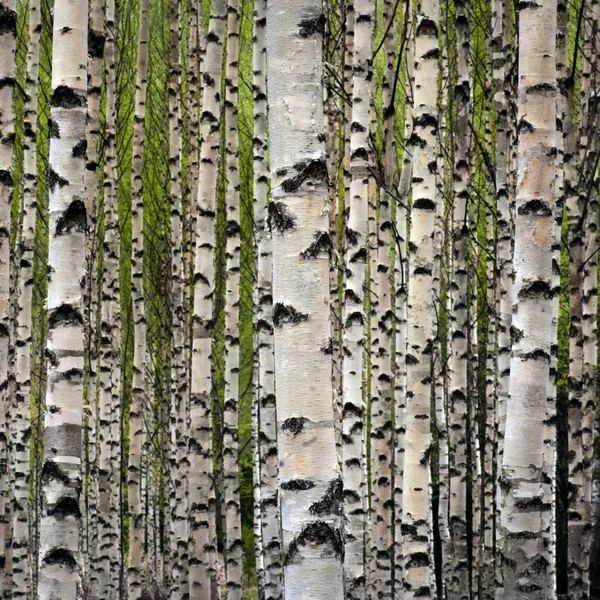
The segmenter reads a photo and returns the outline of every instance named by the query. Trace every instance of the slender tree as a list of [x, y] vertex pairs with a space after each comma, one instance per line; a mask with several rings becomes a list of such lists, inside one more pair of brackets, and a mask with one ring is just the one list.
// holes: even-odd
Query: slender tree
[[257, 296], [256, 317], [258, 356], [258, 383], [260, 458], [261, 511], [262, 533], [264, 553], [264, 600], [281, 600], [283, 591], [280, 530], [281, 526], [279, 507], [277, 425], [272, 310], [272, 242], [268, 212], [267, 118], [266, 59], [266, 0], [257, 0], [254, 6], [253, 72], [254, 118], [253, 162], [254, 166], [254, 215], [257, 252]]
[[13, 581], [12, 594], [14, 598], [27, 598], [31, 591], [31, 566], [28, 558], [30, 515], [29, 499], [30, 445], [31, 424], [29, 419], [31, 400], [31, 376], [33, 273], [35, 246], [35, 229], [37, 210], [37, 146], [36, 142], [37, 128], [39, 58], [40, 52], [41, 12], [40, 1], [36, 0], [29, 4], [29, 36], [26, 63], [26, 90], [24, 114], [23, 181], [23, 195], [20, 219], [20, 241], [17, 251], [19, 255], [18, 295], [15, 336], [16, 358], [14, 402], [12, 412], [14, 416], [16, 445], [13, 449], [15, 478], [11, 516], [13, 520], [12, 532], [13, 546], [13, 564], [21, 567], [13, 569]]
[[410, 284], [408, 293], [407, 372], [407, 396], [402, 539], [404, 562], [403, 575], [405, 599], [432, 597], [431, 511], [430, 504], [431, 499], [429, 457], [431, 441], [430, 420], [430, 363], [434, 332], [433, 275], [435, 217], [437, 204], [435, 169], [429, 169], [430, 158], [435, 155], [438, 122], [437, 105], [439, 6], [438, 0], [426, 0], [418, 7], [416, 19], [414, 64], [415, 71], [413, 123], [414, 150], [413, 154], [411, 231], [410, 236]]
[[[267, 5], [267, 36], [271, 156], [272, 198], [270, 212], [273, 229], [273, 321], [275, 328], [275, 355], [282, 525], [285, 558], [284, 577], [286, 597], [298, 599], [328, 598], [338, 600], [343, 597], [342, 562], [339, 510], [341, 486], [337, 475], [332, 403], [331, 356], [326, 353], [330, 343], [328, 272], [330, 244], [327, 218], [323, 211], [328, 202], [325, 151], [323, 141], [323, 101], [319, 87], [322, 75], [321, 38], [322, 7], [316, 0], [270, 0]], [[293, 59], [294, 69], [290, 72], [289, 65]]]
[[52, 71], [51, 117], [55, 133], [50, 142], [50, 163], [48, 177], [50, 192], [49, 227], [50, 234], [49, 265], [52, 269], [48, 289], [48, 335], [47, 350], [49, 365], [44, 432], [44, 462], [42, 474], [43, 505], [39, 554], [39, 595], [41, 599], [59, 598], [73, 600], [79, 595], [81, 558], [79, 552], [81, 473], [81, 445], [83, 397], [83, 309], [81, 281], [84, 271], [86, 216], [84, 181], [85, 155], [88, 10], [87, 3], [66, 1], [55, 5]]
[[367, 243], [368, 181], [368, 152], [371, 99], [371, 83], [373, 72], [371, 55], [374, 24], [374, 14], [372, 2], [359, 0], [354, 5], [354, 13], [357, 19], [354, 31], [353, 56], [352, 122], [350, 144], [350, 166], [351, 180], [349, 194], [346, 201], [347, 225], [345, 236], [346, 271], [343, 307], [343, 340], [342, 449], [342, 470], [344, 489], [343, 521], [344, 527], [344, 572], [347, 599], [359, 599], [366, 598], [364, 550], [366, 482], [363, 478], [364, 447], [363, 438], [366, 429], [365, 392], [363, 388], [363, 377], [365, 364], [365, 344], [367, 337], [364, 290], [366, 273]]
[[215, 282], [215, 267], [214, 263], [216, 196], [219, 138], [219, 116], [221, 100], [221, 73], [227, 6], [225, 0], [217, 0], [211, 3], [210, 21], [206, 47], [206, 58], [204, 62], [201, 128], [201, 150], [198, 195], [198, 226], [196, 239], [194, 269], [194, 294], [191, 373], [190, 490], [190, 510], [193, 550], [190, 554], [190, 597], [196, 599], [210, 598], [215, 591], [217, 573], [214, 487], [212, 483], [212, 368], [211, 364], [213, 353], [213, 297]]
[[518, 165], [514, 267], [513, 330], [515, 334], [512, 356], [502, 474], [502, 546], [505, 596], [514, 598], [526, 593], [529, 598], [546, 598], [549, 579], [543, 557], [543, 531], [550, 509], [543, 504], [543, 442], [551, 347], [552, 296], [552, 248], [555, 242], [554, 227], [554, 194], [556, 134], [556, 2], [541, 2], [534, 5], [521, 4], [519, 15], [519, 81], [518, 108], [519, 112]]
[[140, 600], [142, 592], [142, 556], [144, 539], [143, 518], [142, 470], [144, 430], [143, 411], [147, 390], [145, 383], [146, 378], [147, 329], [143, 279], [144, 267], [144, 201], [142, 183], [144, 134], [146, 111], [147, 77], [148, 69], [148, 43], [150, 0], [141, 0], [136, 69], [136, 87], [133, 141], [132, 178], [132, 295], [134, 328], [132, 398], [129, 417], [130, 427], [130, 438], [128, 464], [129, 545], [128, 554], [127, 577], [128, 600]]

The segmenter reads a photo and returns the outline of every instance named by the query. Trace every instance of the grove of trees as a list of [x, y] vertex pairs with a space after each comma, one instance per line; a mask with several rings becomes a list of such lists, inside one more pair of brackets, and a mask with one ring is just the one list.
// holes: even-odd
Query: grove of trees
[[549, 600], [600, 599], [600, 409], [598, 405], [598, 207], [600, 147], [600, 0], [0, 0], [0, 600]]

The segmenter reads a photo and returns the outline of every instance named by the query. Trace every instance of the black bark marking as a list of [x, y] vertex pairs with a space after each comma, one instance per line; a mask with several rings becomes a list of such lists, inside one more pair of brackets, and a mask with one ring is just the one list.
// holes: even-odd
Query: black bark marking
[[0, 5], [0, 35], [4, 35], [8, 33], [16, 34], [17, 30], [17, 15], [15, 11], [10, 9], [4, 5]]
[[318, 231], [314, 234], [315, 240], [310, 246], [300, 253], [301, 257], [304, 259], [311, 259], [316, 258], [321, 255], [329, 255], [332, 248], [331, 240], [328, 232], [322, 231]]
[[533, 133], [535, 130], [534, 126], [525, 119], [522, 117], [519, 121], [518, 125], [517, 126], [517, 133], [519, 134], [522, 132]]
[[41, 477], [42, 485], [46, 485], [53, 481], [61, 481], [64, 485], [68, 485], [70, 480], [69, 478], [60, 468], [55, 462], [51, 460], [47, 460], [43, 465]]
[[417, 37], [422, 36], [438, 37], [438, 28], [436, 23], [432, 20], [426, 17], [424, 17], [419, 24], [417, 28], [416, 35]]
[[290, 324], [293, 326], [309, 319], [309, 314], [298, 312], [292, 305], [285, 305], [282, 303], [276, 303], [273, 308], [273, 323], [275, 327], [281, 327], [285, 324]]
[[83, 158], [85, 159], [87, 151], [87, 139], [81, 139], [72, 149], [72, 156], [76, 158]]
[[70, 516], [80, 520], [81, 514], [78, 503], [73, 497], [63, 497], [53, 508], [48, 510], [48, 515], [56, 517], [58, 520], [62, 520]]
[[51, 166], [48, 167], [46, 183], [48, 188], [53, 191], [57, 184], [61, 188], [69, 184], [68, 180], [62, 177], [57, 173], [54, 170]]
[[541, 6], [534, 0], [521, 0], [521, 1], [517, 3], [517, 10], [522, 10], [530, 8], [535, 9], [535, 8], [539, 8]]
[[70, 86], [60, 85], [52, 93], [50, 101], [50, 105], [53, 107], [60, 107], [68, 109], [79, 107], [85, 107], [87, 103], [85, 96], [77, 93]]
[[12, 187], [13, 185], [13, 181], [11, 172], [7, 170], [1, 170], [0, 168], [0, 184], [1, 184], [7, 187]]
[[2, 89], [5, 87], [9, 87], [14, 88], [16, 81], [14, 77], [5, 77], [0, 79], [0, 89]]
[[67, 326], [75, 325], [76, 326], [80, 325], [83, 326], [83, 319], [79, 310], [69, 304], [64, 304], [52, 311], [48, 320], [48, 326], [50, 331], [60, 325]]
[[270, 227], [274, 230], [281, 232], [293, 229], [295, 229], [295, 218], [289, 211], [287, 207], [284, 203], [271, 201], [269, 204], [268, 210]]
[[83, 380], [84, 374], [84, 370], [76, 368], [72, 368], [56, 375], [54, 381], [58, 381], [63, 380], [69, 381], [73, 379], [79, 379]]
[[330, 514], [339, 515], [341, 514], [342, 495], [343, 487], [341, 478], [335, 478], [329, 485], [324, 496], [318, 501], [310, 506], [309, 510], [310, 514], [322, 517]]
[[73, 200], [73, 201], [57, 220], [55, 235], [57, 236], [67, 234], [73, 231], [85, 233], [87, 224], [85, 204], [80, 200]]
[[543, 216], [552, 216], [552, 211], [548, 204], [544, 201], [539, 199], [534, 199], [526, 202], [518, 208], [518, 215], [528, 215], [533, 214]]
[[430, 127], [437, 131], [438, 123], [437, 119], [434, 115], [428, 114], [424, 114], [412, 120], [414, 127]]
[[523, 361], [530, 360], [535, 360], [542, 359], [546, 360], [550, 363], [550, 356], [547, 352], [539, 348], [527, 353], [525, 353], [520, 355], [520, 357]]
[[57, 122], [49, 118], [48, 123], [48, 132], [49, 138], [56, 139], [60, 139], [60, 130], [59, 126]]
[[423, 55], [422, 56], [422, 60], [435, 59], [436, 61], [439, 57], [439, 52], [440, 52], [438, 48], [433, 48], [435, 49], [430, 50]]
[[300, 37], [305, 38], [309, 37], [317, 33], [319, 34], [323, 34], [325, 29], [325, 18], [323, 14], [317, 16], [309, 19], [305, 19], [299, 22], [299, 33]]
[[343, 546], [340, 533], [338, 529], [334, 529], [328, 524], [322, 521], [316, 521], [305, 526], [295, 539], [289, 544], [287, 553], [285, 557], [285, 563], [290, 564], [301, 553], [301, 547], [309, 546], [330, 546], [335, 556], [341, 556], [343, 552]]
[[305, 491], [311, 489], [315, 487], [315, 483], [309, 480], [303, 479], [296, 479], [281, 483], [281, 489], [289, 491]]
[[295, 164], [293, 168], [297, 171], [297, 175], [283, 181], [281, 185], [284, 192], [289, 193], [297, 191], [303, 183], [308, 180], [315, 181], [328, 181], [328, 175], [327, 166], [324, 160], [320, 159], [315, 159]]
[[101, 59], [104, 57], [105, 37], [104, 35], [96, 31], [90, 29], [88, 33], [88, 53], [91, 58], [97, 58]]
[[524, 93], [529, 94], [551, 91], [555, 91], [556, 87], [555, 85], [546, 82], [527, 87]]
[[285, 431], [289, 431], [293, 436], [299, 433], [303, 430], [306, 419], [303, 417], [291, 417], [286, 419], [282, 425], [282, 429]]
[[431, 199], [427, 198], [418, 198], [413, 203], [413, 208], [416, 209], [427, 210], [431, 211], [435, 210], [435, 203]]
[[543, 280], [536, 280], [522, 287], [518, 294], [519, 299], [525, 300], [526, 299], [535, 299], [542, 297], [548, 300], [553, 298], [554, 294], [552, 289], [549, 283]]
[[77, 563], [72, 553], [65, 548], [57, 547], [48, 552], [43, 558], [42, 562], [47, 565], [58, 565], [66, 567], [73, 572], [77, 567]]

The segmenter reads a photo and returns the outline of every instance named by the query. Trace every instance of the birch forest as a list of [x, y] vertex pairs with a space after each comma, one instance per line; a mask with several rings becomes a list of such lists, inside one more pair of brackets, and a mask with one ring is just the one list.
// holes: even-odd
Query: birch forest
[[600, 600], [600, 415], [598, 361], [598, 205], [600, 186], [600, 0], [0, 0], [0, 600]]

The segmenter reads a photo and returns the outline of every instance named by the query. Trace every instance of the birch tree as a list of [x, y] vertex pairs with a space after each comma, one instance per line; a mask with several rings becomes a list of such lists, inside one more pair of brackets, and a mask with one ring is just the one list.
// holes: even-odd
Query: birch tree
[[84, 272], [86, 217], [84, 182], [86, 118], [87, 46], [87, 3], [67, 1], [56, 5], [54, 13], [51, 110], [52, 123], [59, 136], [51, 138], [48, 180], [50, 191], [49, 229], [50, 233], [49, 264], [52, 270], [48, 288], [48, 335], [47, 350], [49, 365], [44, 432], [44, 451], [42, 477], [43, 507], [41, 521], [39, 557], [39, 595], [41, 599], [75, 600], [79, 593], [81, 560], [79, 551], [81, 472], [81, 444], [83, 397], [83, 310], [81, 282]]
[[363, 372], [366, 364], [365, 348], [367, 336], [364, 292], [366, 271], [367, 243], [368, 184], [369, 180], [368, 164], [369, 156], [368, 152], [371, 99], [371, 81], [373, 74], [371, 54], [374, 22], [374, 14], [372, 2], [359, 0], [354, 5], [355, 23], [352, 64], [353, 77], [350, 152], [350, 169], [351, 179], [349, 193], [346, 203], [347, 225], [345, 236], [346, 271], [342, 317], [343, 335], [342, 455], [344, 534], [344, 572], [346, 591], [346, 598], [359, 600], [366, 597], [364, 555], [366, 482], [363, 478], [364, 449], [363, 440], [366, 424], [365, 391], [363, 387]]
[[502, 473], [502, 547], [505, 595], [513, 598], [526, 593], [529, 598], [546, 598], [548, 579], [543, 553], [543, 530], [549, 513], [543, 502], [543, 441], [551, 346], [552, 296], [552, 248], [554, 244], [554, 195], [556, 132], [556, 2], [541, 2], [534, 5], [521, 5], [519, 16], [519, 53], [518, 124], [518, 149], [514, 265], [513, 329], [515, 333], [512, 355]]
[[214, 263], [216, 196], [219, 138], [219, 123], [221, 76], [225, 25], [227, 16], [227, 3], [223, 0], [217, 0], [211, 3], [210, 21], [206, 47], [206, 58], [204, 62], [201, 128], [201, 150], [198, 192], [198, 217], [194, 267], [194, 295], [192, 345], [190, 424], [190, 510], [193, 550], [191, 554], [190, 591], [191, 598], [200, 599], [211, 598], [212, 589], [216, 584], [216, 542], [214, 489], [211, 482], [212, 472], [212, 375], [211, 364], [213, 353], [213, 297], [215, 281], [215, 267]]
[[129, 417], [130, 421], [130, 438], [127, 481], [129, 513], [129, 542], [127, 572], [128, 600], [140, 600], [142, 592], [142, 557], [144, 538], [141, 480], [142, 474], [144, 427], [142, 416], [146, 393], [145, 377], [146, 373], [147, 334], [143, 279], [144, 267], [144, 201], [142, 184], [143, 162], [144, 130], [146, 111], [147, 78], [148, 68], [148, 44], [150, 0], [141, 0], [136, 69], [136, 83], [132, 169], [132, 300], [134, 316], [133, 372], [132, 381], [132, 398]]
[[254, 118], [253, 162], [254, 166], [254, 214], [257, 251], [257, 296], [256, 317], [258, 356], [258, 398], [260, 417], [260, 443], [259, 447], [260, 469], [262, 539], [264, 550], [264, 600], [281, 600], [283, 591], [281, 553], [278, 475], [277, 419], [276, 406], [272, 308], [272, 241], [268, 213], [267, 119], [266, 58], [266, 0], [257, 0], [254, 6], [253, 72]]
[[407, 368], [407, 398], [402, 535], [404, 563], [403, 567], [404, 599], [432, 597], [431, 529], [429, 452], [431, 443], [430, 420], [430, 360], [434, 334], [433, 323], [435, 319], [432, 294], [436, 203], [436, 171], [429, 168], [429, 161], [435, 154], [438, 123], [437, 102], [439, 7], [437, 0], [426, 0], [418, 7], [416, 18], [414, 63], [415, 75], [413, 121], [413, 137], [415, 141], [413, 156], [412, 191], [413, 196], [409, 262], [410, 282], [408, 295]]
[[[326, 352], [330, 345], [328, 265], [330, 246], [327, 217], [324, 210], [328, 203], [327, 169], [323, 139], [323, 104], [320, 86], [322, 74], [321, 39], [322, 5], [315, 0], [268, 0], [267, 39], [270, 122], [272, 197], [270, 213], [273, 230], [273, 321], [275, 329], [275, 357], [282, 526], [285, 562], [284, 570], [285, 596], [297, 600], [323, 598], [339, 600], [343, 597], [342, 558], [339, 511], [341, 486], [337, 475], [332, 400], [332, 359]], [[288, 69], [292, 59], [295, 69]]]

